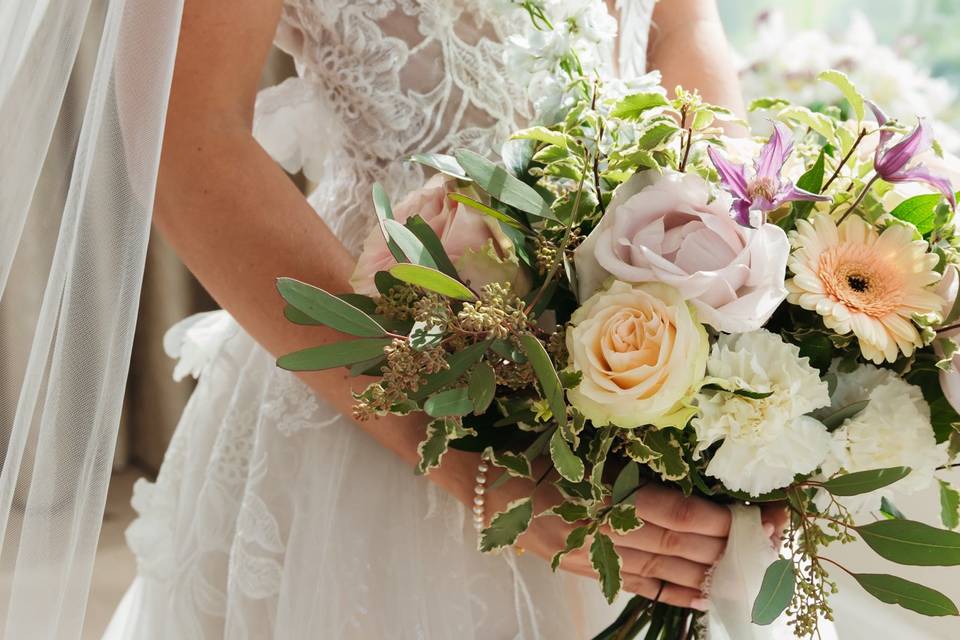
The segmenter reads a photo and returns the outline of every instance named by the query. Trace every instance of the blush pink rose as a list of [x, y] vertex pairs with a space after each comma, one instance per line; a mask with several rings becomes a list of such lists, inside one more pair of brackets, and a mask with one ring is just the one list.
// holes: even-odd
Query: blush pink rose
[[785, 270], [790, 248], [786, 234], [776, 225], [766, 224], [757, 229], [741, 226], [732, 217], [729, 195], [711, 192], [708, 183], [697, 175], [666, 172], [662, 175], [646, 172], [634, 177], [619, 188], [603, 219], [576, 252], [575, 260], [581, 300], [587, 299], [609, 275], [628, 283], [660, 282], [672, 286], [697, 309], [699, 320], [720, 331], [732, 333], [750, 332], [761, 327], [786, 297]]
[[[513, 243], [504, 233], [496, 220], [470, 207], [447, 198], [450, 193], [459, 192], [479, 201], [478, 194], [468, 189], [458, 189], [456, 179], [442, 174], [436, 174], [421, 188], [411, 193], [393, 208], [394, 219], [402, 223], [417, 214], [434, 230], [464, 283], [476, 290], [491, 282], [511, 283], [515, 293], [522, 296], [529, 292], [531, 281], [526, 269], [519, 263]], [[387, 270], [396, 263], [388, 247], [379, 225], [374, 225], [366, 238], [350, 283], [356, 292], [367, 295], [377, 295], [374, 278], [376, 272]]]

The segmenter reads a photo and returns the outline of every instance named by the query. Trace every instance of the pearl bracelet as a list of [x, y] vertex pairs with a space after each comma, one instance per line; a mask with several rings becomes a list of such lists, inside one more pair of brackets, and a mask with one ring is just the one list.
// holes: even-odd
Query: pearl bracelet
[[475, 479], [476, 483], [474, 487], [473, 512], [473, 517], [474, 527], [478, 534], [482, 531], [485, 526], [485, 496], [486, 473], [489, 469], [488, 464], [482, 459], [478, 466], [477, 475]]

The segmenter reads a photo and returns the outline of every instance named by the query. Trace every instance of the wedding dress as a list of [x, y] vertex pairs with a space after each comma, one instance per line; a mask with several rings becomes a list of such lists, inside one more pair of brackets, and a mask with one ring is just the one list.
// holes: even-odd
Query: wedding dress
[[[595, 581], [553, 572], [539, 558], [479, 555], [467, 511], [319, 399], [250, 338], [225, 311], [186, 319], [167, 334], [166, 349], [180, 359], [177, 375], [199, 374], [199, 384], [179, 423], [156, 482], [138, 481], [132, 502], [139, 515], [126, 534], [138, 562], [138, 574], [105, 635], [111, 640], [230, 638], [461, 639], [539, 638], [581, 640], [605, 626], [620, 610], [605, 604]], [[504, 65], [505, 40], [528, 19], [521, 9], [499, 0], [287, 0], [275, 42], [296, 59], [298, 76], [259, 94], [254, 133], [263, 146], [289, 171], [302, 170], [312, 185], [308, 200], [350, 250], [357, 252], [372, 220], [371, 183], [380, 181], [395, 199], [424, 182], [422, 169], [402, 159], [415, 152], [446, 152], [462, 146], [486, 153], [498, 148], [512, 129], [532, 116], [524, 89]], [[619, 66], [624, 73], [642, 72], [653, 0], [621, 0]]]

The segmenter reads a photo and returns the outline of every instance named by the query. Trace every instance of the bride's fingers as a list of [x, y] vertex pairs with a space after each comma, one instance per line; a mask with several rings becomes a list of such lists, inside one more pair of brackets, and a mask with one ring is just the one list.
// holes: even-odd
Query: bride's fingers
[[627, 591], [651, 599], [655, 599], [666, 604], [703, 611], [708, 608], [708, 602], [699, 590], [676, 585], [656, 579], [627, 574], [623, 576], [623, 588]]
[[726, 537], [729, 532], [732, 516], [729, 508], [692, 496], [685, 496], [682, 492], [655, 484], [649, 484], [639, 489], [635, 495], [635, 502], [639, 516], [644, 520], [675, 531], [694, 533], [717, 537]]
[[761, 519], [766, 531], [771, 537], [775, 543], [778, 542], [787, 524], [789, 516], [786, 508], [783, 503], [766, 503], [761, 505]]
[[726, 546], [726, 540], [722, 538], [675, 531], [647, 523], [640, 528], [625, 534], [613, 534], [616, 545], [627, 547], [664, 555], [684, 558], [706, 565], [713, 565], [719, 560]]
[[677, 585], [699, 590], [703, 587], [709, 566], [681, 558], [656, 554], [625, 547], [618, 547], [617, 550], [622, 559], [623, 572], [631, 574], [651, 578], [661, 579]]

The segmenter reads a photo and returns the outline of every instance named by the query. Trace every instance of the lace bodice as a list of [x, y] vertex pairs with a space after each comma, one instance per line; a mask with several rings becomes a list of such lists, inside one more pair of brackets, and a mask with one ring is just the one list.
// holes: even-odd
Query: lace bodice
[[[298, 75], [260, 93], [254, 132], [267, 151], [290, 172], [303, 171], [311, 186], [310, 201], [348, 248], [356, 252], [373, 218], [369, 192], [374, 181], [380, 181], [395, 198], [421, 184], [424, 178], [421, 167], [403, 160], [413, 153], [442, 153], [462, 146], [486, 154], [498, 148], [513, 129], [533, 116], [523, 77], [507, 63], [508, 39], [530, 22], [525, 12], [509, 0], [287, 0], [275, 43], [295, 58]], [[617, 0], [622, 36], [619, 51], [619, 68], [625, 73], [643, 72], [649, 19], [655, 0]]]

